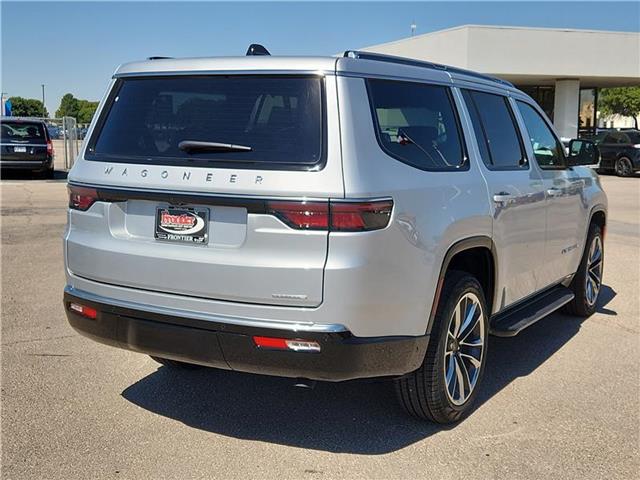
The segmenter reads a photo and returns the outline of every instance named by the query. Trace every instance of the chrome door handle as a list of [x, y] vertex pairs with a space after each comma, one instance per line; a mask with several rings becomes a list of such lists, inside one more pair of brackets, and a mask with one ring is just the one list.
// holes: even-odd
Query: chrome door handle
[[496, 203], [507, 203], [514, 199], [513, 195], [507, 192], [499, 192], [493, 195], [493, 201]]
[[562, 190], [557, 188], [551, 188], [547, 189], [547, 194], [552, 197], [559, 196], [563, 194]]

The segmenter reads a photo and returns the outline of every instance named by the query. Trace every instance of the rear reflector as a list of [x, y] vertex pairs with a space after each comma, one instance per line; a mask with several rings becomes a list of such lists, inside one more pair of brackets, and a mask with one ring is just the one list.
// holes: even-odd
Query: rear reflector
[[72, 185], [68, 185], [69, 197], [69, 208], [84, 211], [88, 210], [98, 199], [98, 195], [96, 189], [76, 186]]
[[88, 306], [75, 303], [69, 303], [69, 309], [87, 318], [92, 319], [97, 319], [97, 310]]
[[267, 213], [274, 215], [292, 228], [308, 230], [327, 230], [339, 232], [370, 231], [384, 228], [388, 225], [393, 205], [393, 200], [381, 200], [379, 201], [362, 201], [356, 202], [346, 201], [317, 202], [295, 201], [268, 201], [267, 206]]
[[266, 349], [287, 350], [298, 352], [320, 352], [321, 348], [318, 342], [300, 339], [290, 339], [271, 337], [253, 336], [253, 341], [257, 347]]

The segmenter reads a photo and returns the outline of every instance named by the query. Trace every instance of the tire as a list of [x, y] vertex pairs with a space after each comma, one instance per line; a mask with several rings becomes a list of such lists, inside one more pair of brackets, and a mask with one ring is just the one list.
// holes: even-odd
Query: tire
[[[396, 380], [396, 392], [400, 403], [406, 412], [413, 416], [441, 424], [458, 422], [470, 413], [481, 383], [486, 362], [489, 328], [485, 297], [480, 284], [476, 278], [464, 272], [450, 271], [447, 275], [442, 289], [428, 347], [423, 363], [419, 369]], [[477, 320], [472, 320], [472, 330], [467, 327], [460, 330], [462, 342], [453, 346], [449, 332], [451, 327], [455, 333], [455, 310], [459, 303], [464, 306], [464, 300], [477, 302], [475, 311], [478, 312], [477, 306], [481, 307]], [[459, 389], [457, 400], [455, 396], [458, 378], [464, 378], [463, 384], [472, 392], [464, 400]], [[474, 366], [466, 360], [457, 360], [463, 358], [461, 352], [469, 353], [473, 350], [478, 367]], [[476, 332], [480, 335], [481, 350], [470, 348], [465, 342], [475, 342]], [[447, 367], [458, 366], [458, 361], [463, 361], [464, 369], [453, 368], [454, 374], [447, 383]], [[466, 372], [466, 377], [457, 376], [458, 371], [462, 376]], [[470, 378], [475, 379], [472, 386]], [[456, 353], [445, 353], [452, 350]]]
[[633, 175], [633, 167], [632, 163], [630, 159], [626, 157], [621, 157], [616, 160], [615, 165], [615, 172], [617, 176], [624, 177], [628, 177]]
[[199, 369], [204, 367], [200, 365], [183, 362], [178, 361], [154, 356], [149, 356], [154, 360], [162, 365], [172, 369], [192, 370]]
[[[590, 226], [582, 258], [578, 269], [569, 287], [575, 295], [574, 299], [563, 307], [562, 311], [570, 315], [585, 317], [592, 315], [596, 309], [598, 297], [601, 290], [602, 284], [604, 261], [604, 245], [602, 237], [602, 231], [599, 225], [592, 223]], [[599, 272], [593, 267], [590, 268], [590, 264], [594, 264], [593, 259], [590, 257], [593, 251], [594, 242], [599, 242], [600, 250], [600, 255]], [[591, 281], [595, 280], [593, 275], [599, 273], [599, 283], [594, 297], [589, 293], [587, 279], [590, 270], [592, 272]], [[593, 282], [590, 287], [593, 289]]]

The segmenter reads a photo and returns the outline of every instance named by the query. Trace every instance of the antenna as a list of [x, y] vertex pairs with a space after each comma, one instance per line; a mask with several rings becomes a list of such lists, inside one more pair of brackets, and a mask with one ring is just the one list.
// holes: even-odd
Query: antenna
[[268, 50], [262, 45], [258, 44], [251, 44], [248, 49], [246, 53], [247, 56], [265, 56], [263, 55], [269, 56], [270, 54]]
[[417, 26], [414, 19], [414, 21], [411, 24], [410, 29], [411, 27], [411, 36], [414, 36]]

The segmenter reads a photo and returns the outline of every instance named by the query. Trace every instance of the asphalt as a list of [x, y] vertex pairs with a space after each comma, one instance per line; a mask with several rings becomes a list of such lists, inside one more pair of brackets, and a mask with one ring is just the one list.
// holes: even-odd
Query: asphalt
[[317, 384], [314, 390], [294, 388], [289, 380], [212, 370], [172, 372], [143, 355], [107, 347], [79, 336], [67, 325], [61, 302], [64, 283], [61, 237], [66, 219], [66, 194], [63, 174], [51, 181], [14, 177], [1, 181], [2, 326], [1, 405], [2, 479], [74, 479], [251, 478], [304, 479], [345, 478], [501, 478], [626, 479], [639, 477], [640, 385], [640, 178], [602, 177], [611, 204], [606, 242], [605, 284], [596, 314], [586, 320], [554, 313], [512, 339], [491, 338], [487, 371], [476, 411], [456, 427], [443, 428], [407, 418], [396, 404], [391, 385], [381, 382], [354, 382], [339, 384]]

